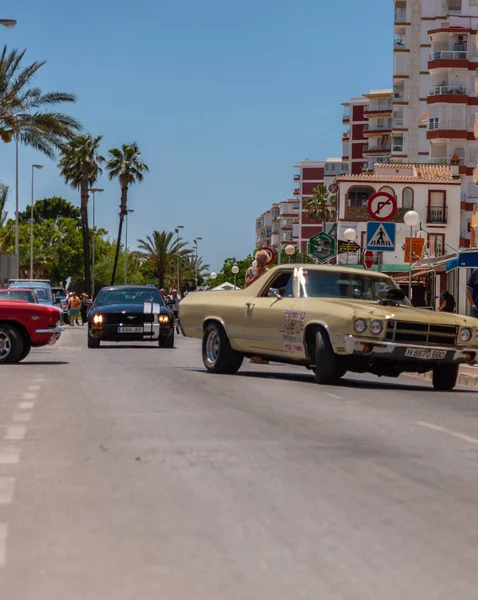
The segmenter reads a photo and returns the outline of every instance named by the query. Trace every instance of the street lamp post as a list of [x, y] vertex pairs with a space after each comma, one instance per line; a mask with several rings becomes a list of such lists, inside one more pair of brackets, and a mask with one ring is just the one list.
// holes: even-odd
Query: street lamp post
[[91, 295], [94, 300], [95, 293], [95, 263], [96, 241], [96, 237], [95, 214], [95, 193], [101, 193], [105, 190], [101, 188], [90, 188], [88, 192], [91, 192], [93, 196], [93, 226], [92, 249], [92, 272], [91, 291]]
[[296, 251], [295, 247], [291, 244], [290, 244], [285, 247], [285, 252], [286, 254], [289, 258], [289, 263], [291, 262], [291, 258], [293, 254], [294, 255]]
[[126, 214], [125, 233], [125, 253], [124, 274], [124, 284], [127, 285], [127, 274], [128, 270], [127, 266], [128, 252], [128, 214], [134, 213], [134, 209], [128, 209]]
[[198, 242], [202, 240], [204, 238], [200, 237], [198, 237], [194, 239], [195, 249], [195, 286], [197, 289], [198, 285]]
[[344, 236], [347, 242], [346, 267], [347, 265], [348, 267], [349, 256], [349, 252], [350, 242], [354, 241], [356, 237], [356, 232], [353, 228], [349, 228], [344, 231]]
[[44, 165], [34, 164], [32, 166], [31, 189], [31, 209], [30, 222], [31, 220], [30, 227], [30, 279], [33, 279], [33, 256], [34, 246], [33, 242], [34, 238], [34, 232], [33, 228], [34, 218], [34, 173], [35, 169], [42, 169]]
[[231, 270], [234, 275], [234, 290], [236, 290], [237, 286], [237, 276], [239, 272], [240, 268], [236, 265], [234, 265]]
[[413, 237], [413, 227], [417, 226], [420, 221], [419, 214], [415, 211], [411, 210], [404, 214], [404, 221], [406, 225], [410, 227], [409, 258], [410, 262], [409, 267], [409, 295], [410, 303], [412, 300], [412, 276], [413, 254], [413, 243], [412, 245]]
[[177, 291], [179, 295], [180, 293], [180, 265], [179, 244], [179, 231], [185, 227], [181, 225], [178, 225], [175, 230], [175, 232], [177, 236]]

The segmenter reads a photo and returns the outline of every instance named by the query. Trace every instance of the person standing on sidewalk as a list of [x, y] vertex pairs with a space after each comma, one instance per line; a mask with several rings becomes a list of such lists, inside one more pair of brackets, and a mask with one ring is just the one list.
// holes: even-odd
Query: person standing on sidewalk
[[475, 269], [468, 280], [466, 290], [467, 297], [469, 301], [471, 308], [471, 316], [477, 318], [478, 318], [478, 270]]
[[87, 303], [88, 298], [89, 300], [89, 296], [85, 293], [84, 292], [81, 296], [81, 314], [82, 326], [84, 326], [87, 322], [87, 317], [89, 305]]
[[456, 308], [456, 302], [453, 295], [448, 292], [449, 291], [444, 291], [441, 296], [440, 302], [440, 306], [439, 310], [442, 312], [454, 313]]
[[74, 326], [75, 324], [79, 326], [79, 316], [82, 303], [78, 295], [74, 291], [70, 296], [68, 302], [69, 322], [70, 326]]

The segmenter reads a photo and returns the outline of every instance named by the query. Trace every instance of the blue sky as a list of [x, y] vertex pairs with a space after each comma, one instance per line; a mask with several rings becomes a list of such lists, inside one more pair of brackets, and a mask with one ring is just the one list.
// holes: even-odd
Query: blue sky
[[[184, 238], [190, 241], [201, 235], [200, 252], [213, 269], [219, 269], [227, 256], [241, 258], [253, 249], [255, 217], [275, 203], [289, 197], [293, 189], [293, 164], [305, 157], [318, 160], [341, 155], [342, 101], [373, 88], [390, 87], [392, 75], [393, 2], [389, 0], [326, 2], [322, 0], [240, 0], [135, 0], [84, 0], [80, 3], [42, 0], [40, 10], [38, 0], [18, 0], [3, 7], [0, 18], [15, 18], [19, 22], [15, 30], [0, 29], [1, 41], [11, 47], [27, 48], [27, 60], [48, 60], [36, 81], [46, 91], [59, 90], [77, 93], [78, 103], [68, 109], [83, 122], [86, 131], [104, 136], [103, 152], [126, 141], [137, 141], [151, 170], [143, 183], [131, 189], [129, 202], [135, 213], [130, 217], [129, 244], [155, 230], [171, 230], [178, 224], [185, 225]], [[30, 175], [32, 162], [46, 165], [36, 178], [36, 198], [60, 194], [78, 205], [78, 193], [63, 184], [54, 162], [31, 150], [20, 148], [20, 208], [30, 203]], [[104, 177], [98, 184], [106, 190], [97, 200], [97, 223], [115, 235], [120, 186]], [[0, 145], [0, 179], [11, 186], [10, 209], [14, 198], [14, 146]]]

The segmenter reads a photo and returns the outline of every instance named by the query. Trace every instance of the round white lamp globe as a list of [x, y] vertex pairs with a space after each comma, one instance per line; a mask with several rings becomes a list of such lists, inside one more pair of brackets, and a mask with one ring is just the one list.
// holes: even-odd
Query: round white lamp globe
[[344, 233], [345, 240], [349, 241], [347, 242], [353, 242], [356, 238], [356, 234], [357, 236], [355, 229], [349, 228], [345, 230]]
[[285, 251], [286, 255], [291, 256], [295, 254], [296, 248], [292, 245], [290, 244], [285, 247]]
[[419, 224], [420, 220], [419, 214], [415, 211], [411, 210], [407, 212], [406, 212], [404, 216], [404, 221], [407, 226], [412, 227], [413, 227]]
[[213, 272], [210, 274], [210, 278], [213, 280], [215, 280], [217, 277], [217, 273]]
[[231, 270], [234, 275], [237, 275], [238, 274], [240, 269], [239, 268], [237, 265], [234, 265]]

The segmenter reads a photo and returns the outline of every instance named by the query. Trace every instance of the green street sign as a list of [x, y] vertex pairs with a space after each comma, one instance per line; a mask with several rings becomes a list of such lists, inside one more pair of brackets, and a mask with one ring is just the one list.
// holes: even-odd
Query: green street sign
[[313, 236], [309, 241], [309, 251], [311, 255], [321, 261], [325, 261], [336, 254], [336, 240], [332, 236], [325, 232], [321, 232]]

